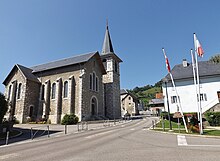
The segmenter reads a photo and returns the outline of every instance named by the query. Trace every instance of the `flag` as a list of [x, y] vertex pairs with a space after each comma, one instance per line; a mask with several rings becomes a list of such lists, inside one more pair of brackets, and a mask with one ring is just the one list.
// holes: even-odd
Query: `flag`
[[164, 48], [162, 48], [164, 55], [167, 69], [170, 74], [170, 66], [169, 61], [165, 53], [165, 52]]
[[196, 36], [195, 32], [194, 34], [194, 41], [195, 51], [197, 52], [198, 56], [203, 57], [204, 52], [200, 43]]

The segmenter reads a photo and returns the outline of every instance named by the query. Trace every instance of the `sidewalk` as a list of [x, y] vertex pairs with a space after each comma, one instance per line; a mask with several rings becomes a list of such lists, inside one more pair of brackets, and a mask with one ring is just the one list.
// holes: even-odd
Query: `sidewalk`
[[[26, 141], [27, 140], [31, 140], [31, 136], [32, 138], [34, 135], [34, 139], [41, 137], [49, 136], [48, 135], [48, 127], [49, 129], [49, 133], [50, 137], [60, 136], [62, 135], [68, 134], [75, 133], [83, 131], [98, 129], [125, 124], [130, 122], [130, 120], [121, 120], [120, 122], [118, 121], [94, 121], [90, 121], [85, 124], [80, 123], [77, 125], [66, 125], [66, 132], [65, 129], [65, 125], [51, 124], [18, 124], [14, 125], [13, 129], [21, 131], [21, 134], [18, 136], [11, 138], [9, 138], [9, 142], [8, 143], [10, 144], [18, 142]], [[6, 141], [3, 139], [1, 140], [0, 141], [0, 146], [5, 144]]]

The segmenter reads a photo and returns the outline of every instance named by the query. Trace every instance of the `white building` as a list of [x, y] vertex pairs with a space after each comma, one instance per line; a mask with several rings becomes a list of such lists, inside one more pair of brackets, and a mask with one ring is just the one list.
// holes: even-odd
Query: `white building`
[[[220, 88], [220, 64], [215, 64], [207, 61], [203, 61], [199, 63], [200, 87], [200, 97], [202, 109], [202, 113], [206, 112], [208, 110], [215, 111], [219, 111]], [[193, 75], [192, 64], [187, 63], [185, 59], [182, 64], [177, 65], [171, 70], [179, 97], [183, 112], [185, 113], [196, 112], [198, 111], [197, 100], [198, 100], [194, 83]], [[171, 114], [172, 113], [176, 112], [178, 107], [177, 104], [177, 96], [172, 84], [169, 74], [164, 78], [163, 79], [163, 84], [162, 86], [163, 90], [165, 110], [168, 111], [167, 96], [168, 94], [168, 99], [170, 110]], [[167, 84], [167, 88], [166, 87]]]
[[121, 98], [121, 115], [123, 116], [127, 113], [131, 115], [132, 116], [134, 116], [138, 114], [139, 113], [138, 108], [138, 104], [139, 102], [136, 96], [135, 96], [126, 90], [122, 89], [120, 92]]

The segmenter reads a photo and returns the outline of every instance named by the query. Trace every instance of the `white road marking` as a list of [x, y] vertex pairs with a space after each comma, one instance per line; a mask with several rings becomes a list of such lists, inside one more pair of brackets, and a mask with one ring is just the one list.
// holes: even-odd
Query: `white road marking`
[[208, 145], [203, 144], [199, 145], [193, 144], [195, 145], [191, 144], [192, 145], [188, 144], [187, 145], [186, 137], [183, 135], [177, 135], [178, 146], [182, 146], [195, 147], [220, 147], [220, 145], [210, 145], [206, 144]]
[[129, 129], [133, 131], [136, 129], [132, 128], [133, 129]]
[[85, 137], [86, 139], [90, 139], [95, 137], [107, 134], [112, 132], [116, 130], [110, 130], [112, 131], [108, 131], [100, 133], [99, 133]]
[[5, 160], [6, 159], [13, 158], [14, 156], [14, 158], [19, 156], [19, 154], [17, 153], [13, 153], [9, 154], [0, 156], [0, 160]]
[[178, 146], [187, 146], [188, 144], [187, 145], [186, 137], [183, 135], [177, 135]]
[[220, 145], [188, 145], [186, 146], [195, 147], [220, 147]]

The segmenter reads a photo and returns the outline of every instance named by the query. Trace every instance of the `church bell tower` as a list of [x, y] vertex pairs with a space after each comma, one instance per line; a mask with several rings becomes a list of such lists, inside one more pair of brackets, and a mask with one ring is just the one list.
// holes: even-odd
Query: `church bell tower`
[[110, 119], [117, 119], [121, 118], [121, 112], [120, 93], [120, 66], [119, 66], [122, 61], [114, 52], [112, 44], [108, 27], [108, 23], [106, 26], [106, 30], [104, 39], [102, 51], [101, 55], [102, 61], [106, 71], [106, 74], [104, 75], [103, 76], [104, 92], [105, 116], [109, 118]]

